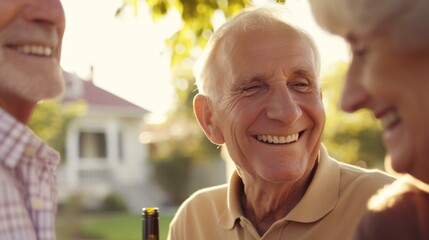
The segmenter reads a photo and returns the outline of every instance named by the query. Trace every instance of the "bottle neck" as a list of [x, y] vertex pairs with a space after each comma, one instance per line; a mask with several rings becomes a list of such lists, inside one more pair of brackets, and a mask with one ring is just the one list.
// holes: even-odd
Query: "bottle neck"
[[143, 211], [142, 221], [143, 219], [142, 228], [143, 226], [142, 239], [145, 240], [159, 240], [159, 224], [158, 213], [157, 208], [154, 212], [153, 209], [149, 209], [145, 211]]

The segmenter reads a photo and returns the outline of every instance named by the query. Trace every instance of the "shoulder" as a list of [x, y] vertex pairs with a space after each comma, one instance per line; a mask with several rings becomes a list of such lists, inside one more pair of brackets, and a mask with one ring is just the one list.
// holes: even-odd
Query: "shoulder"
[[183, 203], [179, 208], [169, 226], [169, 235], [168, 239], [195, 239], [194, 235], [196, 236], [205, 231], [212, 226], [218, 226], [221, 217], [225, 212], [227, 208], [227, 184], [214, 187], [206, 188], [198, 191], [193, 194], [186, 200]]
[[357, 188], [365, 187], [366, 188], [371, 188], [376, 190], [389, 184], [395, 181], [395, 177], [384, 172], [379, 170], [373, 169], [366, 169], [349, 164], [339, 163], [340, 170], [341, 182], [348, 185], [353, 185]]
[[369, 205], [369, 210], [380, 211], [384, 210], [393, 211], [398, 211], [395, 209], [402, 208], [415, 208], [422, 204], [428, 203], [429, 193], [422, 191], [406, 180], [398, 179], [393, 183], [379, 190], [376, 195], [371, 198]]
[[363, 239], [367, 240], [376, 239], [418, 239], [416, 234], [418, 233], [418, 225], [414, 211], [410, 211], [410, 205], [406, 204], [401, 207], [397, 206], [393, 208], [387, 208], [381, 211], [371, 210], [366, 213], [363, 217], [357, 229], [357, 233], [358, 239]]
[[215, 186], [202, 189], [197, 191], [190, 196], [184, 203], [184, 205], [188, 205], [200, 203], [218, 202], [221, 200], [222, 202], [226, 201], [227, 191], [228, 186], [227, 184], [223, 184], [221, 185]]
[[382, 187], [393, 182], [396, 178], [391, 175], [387, 174], [386, 172], [374, 169], [367, 169], [350, 164], [339, 161], [330, 156], [322, 144], [321, 153], [321, 159], [322, 165], [327, 166], [323, 171], [324, 175], [338, 174], [340, 185], [340, 189], [354, 189], [359, 190], [360, 188], [367, 189], [374, 194], [373, 190], [377, 190]]
[[201, 211], [208, 212], [212, 211], [220, 215], [226, 209], [227, 205], [227, 184], [206, 188], [199, 190], [194, 193], [187, 199], [183, 203], [179, 208], [176, 214], [175, 218], [186, 218], [201, 214]]
[[419, 235], [422, 231], [421, 226], [425, 226], [424, 228], [429, 225], [429, 194], [420, 190], [409, 184], [399, 181], [395, 181], [394, 183], [382, 189], [375, 195], [371, 199], [369, 203], [369, 210], [364, 216], [358, 228], [357, 233], [360, 239], [419, 239]]

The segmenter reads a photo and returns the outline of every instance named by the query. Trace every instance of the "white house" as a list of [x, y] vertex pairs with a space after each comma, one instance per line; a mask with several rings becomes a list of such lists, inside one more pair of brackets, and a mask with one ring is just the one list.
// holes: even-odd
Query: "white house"
[[152, 183], [150, 179], [149, 150], [148, 145], [139, 142], [139, 135], [143, 128], [143, 117], [148, 111], [102, 89], [96, 86], [91, 80], [83, 80], [73, 74], [65, 72], [64, 74], [67, 85], [67, 92], [64, 98], [64, 102], [75, 100], [84, 100], [87, 105], [87, 111], [85, 115], [74, 119], [68, 127], [66, 136], [66, 154], [64, 163], [59, 166], [58, 173], [58, 184], [59, 202], [65, 201], [69, 196], [76, 194], [80, 195], [84, 205], [88, 207], [97, 207], [105, 196], [111, 193], [119, 194], [126, 202], [130, 211], [139, 212], [143, 206], [159, 205], [163, 201], [164, 193]]

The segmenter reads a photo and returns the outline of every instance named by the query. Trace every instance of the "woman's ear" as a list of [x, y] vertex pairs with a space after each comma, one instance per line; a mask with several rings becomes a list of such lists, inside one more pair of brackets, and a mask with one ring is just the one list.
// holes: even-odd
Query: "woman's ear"
[[207, 97], [201, 94], [197, 94], [194, 98], [193, 102], [194, 112], [198, 122], [205, 134], [211, 142], [215, 144], [220, 145], [224, 143], [224, 138], [222, 133], [213, 120], [213, 113], [209, 101]]

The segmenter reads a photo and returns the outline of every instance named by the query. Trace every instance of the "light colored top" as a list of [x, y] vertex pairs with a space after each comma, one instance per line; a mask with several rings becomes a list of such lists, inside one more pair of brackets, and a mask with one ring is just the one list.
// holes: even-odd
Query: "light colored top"
[[398, 240], [408, 239], [419, 240], [429, 240], [429, 192], [427, 189], [418, 187], [418, 181], [405, 175], [404, 177], [401, 177], [392, 184], [387, 186], [379, 191], [376, 195], [371, 198], [369, 206], [369, 210], [363, 217], [361, 222], [358, 226], [355, 240], [377, 240], [381, 239]]
[[271, 240], [282, 239], [292, 239], [296, 240], [307, 239], [351, 239], [355, 229], [360, 219], [365, 212], [368, 199], [379, 189], [389, 183], [393, 182], [394, 178], [380, 171], [374, 170], [367, 170], [339, 162], [328, 156], [326, 149], [322, 145], [317, 169], [313, 179], [304, 196], [292, 211], [283, 218], [274, 223], [266, 233], [261, 237], [251, 223], [243, 214], [239, 197], [242, 183], [237, 173], [233, 174], [228, 185], [222, 185], [201, 190], [195, 193], [182, 204], [170, 225], [168, 240], [194, 240], [203, 239], [207, 240], [232, 239], [267, 239]]
[[55, 174], [56, 166], [59, 161], [59, 154], [50, 148], [41, 140], [26, 126], [19, 122], [2, 109], [0, 107], [0, 240], [48, 240], [55, 239], [56, 190], [56, 176]]

